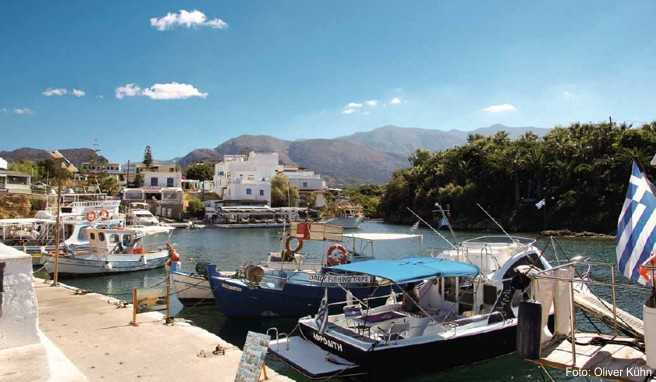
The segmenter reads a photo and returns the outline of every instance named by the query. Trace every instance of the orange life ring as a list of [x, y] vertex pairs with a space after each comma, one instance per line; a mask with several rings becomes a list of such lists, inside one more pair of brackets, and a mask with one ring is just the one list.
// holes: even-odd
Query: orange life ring
[[110, 216], [109, 211], [106, 209], [104, 208], [100, 210], [100, 214], [99, 215], [102, 220], [108, 220]]
[[[342, 264], [346, 264], [348, 261], [348, 250], [341, 244], [332, 244], [328, 249], [326, 253], [326, 262], [328, 266], [332, 266]], [[337, 254], [333, 253], [337, 250]]]
[[[285, 244], [285, 248], [288, 252], [292, 253], [296, 253], [300, 251], [302, 249], [303, 245], [303, 239], [299, 237], [295, 236], [289, 236], [286, 240]], [[299, 243], [298, 244], [295, 248], [291, 249], [291, 243], [294, 239], [295, 240]]]
[[95, 212], [96, 211], [88, 211], [85, 216], [87, 220], [91, 222], [96, 220], [97, 216]]

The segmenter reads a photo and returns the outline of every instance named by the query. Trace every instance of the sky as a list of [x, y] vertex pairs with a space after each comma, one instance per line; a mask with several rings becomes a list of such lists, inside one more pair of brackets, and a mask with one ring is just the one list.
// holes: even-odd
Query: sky
[[654, 1], [411, 1], [214, 0], [210, 1], [42, 0], [0, 1], [0, 150], [24, 147], [51, 148], [92, 147], [95, 143], [103, 155], [117, 162], [141, 158], [145, 144], [151, 144], [155, 158], [166, 159], [181, 156], [196, 148], [212, 148], [229, 138], [244, 134], [264, 134], [286, 139], [332, 138], [391, 124], [410, 127], [469, 130], [498, 123], [514, 126], [550, 127], [580, 121], [616, 120], [637, 124], [656, 119], [656, 30]]

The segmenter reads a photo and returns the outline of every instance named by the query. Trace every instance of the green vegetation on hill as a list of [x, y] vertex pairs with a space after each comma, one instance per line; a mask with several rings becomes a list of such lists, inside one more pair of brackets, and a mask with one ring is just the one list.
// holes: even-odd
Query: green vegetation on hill
[[380, 207], [381, 199], [383, 196], [385, 189], [384, 185], [368, 184], [349, 188], [344, 191], [352, 203], [362, 206], [364, 215], [369, 218], [380, 218], [384, 215]]
[[[646, 165], [656, 151], [656, 121], [638, 128], [631, 128], [626, 125], [603, 123], [573, 124], [569, 127], [553, 129], [541, 138], [529, 132], [512, 141], [505, 132], [499, 132], [492, 136], [470, 135], [464, 145], [438, 152], [418, 150], [410, 157], [411, 167], [396, 171], [387, 186], [380, 207], [387, 222], [398, 223], [411, 223], [415, 221], [405, 208], [410, 207], [424, 217], [433, 218], [434, 203], [438, 202], [451, 211], [452, 222], [457, 228], [472, 229], [490, 228], [491, 224], [475, 204], [480, 203], [507, 228], [517, 231], [538, 231], [546, 228], [613, 232], [625, 193], [633, 158]], [[535, 203], [544, 198], [547, 204], [541, 211], [536, 208]]]

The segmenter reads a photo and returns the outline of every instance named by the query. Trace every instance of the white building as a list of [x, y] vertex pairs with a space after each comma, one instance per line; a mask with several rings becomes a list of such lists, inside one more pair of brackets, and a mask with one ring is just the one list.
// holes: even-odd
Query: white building
[[0, 157], [0, 169], [2, 169], [6, 170], [8, 167], [8, 162], [4, 159]]
[[141, 171], [144, 181], [144, 187], [150, 187], [154, 188], [165, 187], [181, 187], [182, 174], [180, 171], [172, 172], [146, 171]]
[[289, 182], [301, 191], [322, 191], [326, 189], [326, 184], [324, 180], [322, 180], [320, 175], [315, 173], [314, 171], [301, 169], [293, 167], [285, 167], [282, 172], [289, 180]]
[[271, 179], [276, 173], [276, 171], [279, 167], [279, 158], [278, 153], [259, 153], [251, 152], [247, 155], [225, 155], [223, 161], [215, 165], [214, 179], [215, 191], [223, 200], [250, 200], [271, 203]]

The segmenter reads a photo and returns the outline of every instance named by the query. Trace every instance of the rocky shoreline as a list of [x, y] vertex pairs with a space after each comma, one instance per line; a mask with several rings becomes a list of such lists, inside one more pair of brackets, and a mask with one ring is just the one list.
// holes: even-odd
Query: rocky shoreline
[[590, 239], [611, 240], [615, 240], [615, 235], [611, 235], [586, 231], [578, 232], [574, 232], [567, 229], [563, 229], [559, 230], [545, 230], [540, 232], [540, 236], [546, 236], [564, 238], [581, 238]]

